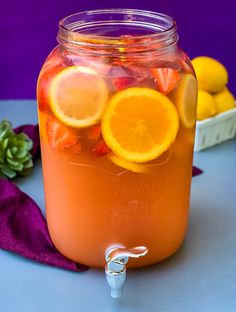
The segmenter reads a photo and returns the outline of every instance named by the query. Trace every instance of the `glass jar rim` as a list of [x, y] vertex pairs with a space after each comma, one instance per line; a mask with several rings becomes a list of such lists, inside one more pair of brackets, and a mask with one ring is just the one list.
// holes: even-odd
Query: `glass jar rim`
[[[84, 11], [67, 16], [59, 21], [59, 32], [57, 38], [59, 43], [68, 45], [71, 49], [85, 46], [93, 49], [100, 48], [109, 50], [109, 48], [116, 46], [119, 51], [128, 44], [129, 47], [133, 47], [134, 52], [136, 47], [139, 52], [141, 51], [140, 47], [146, 42], [158, 43], [159, 49], [175, 44], [178, 40], [177, 29], [175, 20], [171, 16], [161, 13], [151, 11], [135, 9], [119, 9], [104, 9]], [[122, 40], [124, 35], [111, 36], [82, 32], [90, 27], [92, 29], [100, 25], [111, 25], [112, 22], [121, 25], [128, 26], [136, 25], [146, 31], [151, 30], [145, 34], [128, 36], [127, 37], [134, 39], [133, 42]], [[120, 19], [113, 20], [113, 16], [120, 16]]]

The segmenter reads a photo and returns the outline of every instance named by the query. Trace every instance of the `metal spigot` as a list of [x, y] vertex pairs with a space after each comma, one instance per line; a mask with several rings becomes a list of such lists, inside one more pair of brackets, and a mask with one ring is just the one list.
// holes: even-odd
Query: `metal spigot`
[[118, 247], [114, 247], [108, 248], [105, 254], [105, 258], [107, 263], [105, 267], [105, 272], [107, 281], [111, 289], [111, 296], [114, 298], [118, 298], [122, 296], [124, 283], [126, 278], [126, 265], [130, 257], [134, 258], [138, 258], [143, 256], [147, 254], [148, 250], [145, 246], [140, 246], [131, 248]]

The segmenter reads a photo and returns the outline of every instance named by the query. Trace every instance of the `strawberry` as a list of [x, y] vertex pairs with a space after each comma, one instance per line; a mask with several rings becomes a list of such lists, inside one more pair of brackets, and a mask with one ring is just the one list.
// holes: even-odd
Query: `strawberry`
[[176, 86], [179, 80], [180, 76], [179, 72], [178, 71], [171, 68], [152, 68], [151, 71], [155, 79], [157, 89], [161, 92], [165, 94], [167, 94], [173, 90]]
[[106, 155], [109, 151], [109, 148], [103, 140], [102, 140], [98, 142], [93, 150], [93, 152], [94, 152], [96, 156], [102, 156]]
[[98, 124], [93, 126], [92, 126], [88, 128], [87, 132], [87, 136], [89, 140], [95, 141], [99, 139], [101, 136], [101, 128], [100, 124]]
[[49, 111], [49, 108], [47, 96], [47, 91], [48, 85], [47, 87], [47, 82], [46, 82], [40, 77], [38, 82], [37, 91], [38, 104], [39, 110], [44, 111]]
[[134, 86], [137, 81], [135, 78], [129, 77], [121, 77], [117, 78], [113, 78], [112, 81], [116, 91], [119, 91], [129, 87]]
[[102, 156], [108, 153], [109, 149], [108, 147], [102, 139], [101, 141], [102, 136], [101, 132], [101, 128], [100, 124], [96, 124], [98, 125], [91, 126], [88, 130], [87, 133], [87, 137], [90, 141], [92, 144], [92, 152], [97, 156]]
[[63, 66], [59, 63], [54, 63], [52, 59], [51, 62], [46, 63], [41, 72], [39, 78], [37, 87], [37, 91], [38, 105], [40, 110], [43, 111], [48, 112], [50, 109], [48, 95], [48, 90], [50, 83], [54, 76], [55, 76], [61, 71], [62, 67]]
[[48, 138], [49, 143], [51, 147], [51, 148], [55, 149], [59, 151], [62, 151], [76, 144], [78, 140], [78, 136], [77, 131], [68, 127], [67, 127], [54, 118], [49, 118], [46, 123], [46, 131]]

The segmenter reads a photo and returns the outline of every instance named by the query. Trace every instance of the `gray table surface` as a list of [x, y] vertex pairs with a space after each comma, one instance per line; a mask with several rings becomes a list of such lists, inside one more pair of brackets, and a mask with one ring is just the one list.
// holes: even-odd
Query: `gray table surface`
[[[211, 149], [195, 154], [194, 164], [198, 166], [204, 170], [204, 174], [193, 179], [191, 197], [191, 210], [189, 226], [187, 236], [182, 247], [174, 256], [163, 262], [147, 268], [129, 271], [123, 297], [116, 300], [110, 297], [109, 290], [102, 270], [91, 269], [82, 273], [75, 273], [35, 263], [10, 253], [0, 250], [0, 311], [7, 312], [81, 311], [111, 312], [152, 311], [159, 312], [206, 312], [236, 312], [236, 185], [236, 140], [234, 139]], [[14, 126], [27, 123], [37, 123], [36, 101], [0, 101], [0, 120], [5, 117], [11, 120]], [[40, 161], [38, 161], [31, 177], [17, 179], [18, 186], [35, 200], [43, 210], [44, 202]]]

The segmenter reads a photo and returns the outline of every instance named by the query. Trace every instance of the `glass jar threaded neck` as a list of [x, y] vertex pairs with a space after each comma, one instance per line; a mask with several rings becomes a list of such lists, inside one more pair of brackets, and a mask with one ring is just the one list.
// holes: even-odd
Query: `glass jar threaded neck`
[[128, 52], [134, 54], [140, 54], [153, 51], [162, 52], [177, 43], [178, 38], [175, 20], [168, 15], [147, 11], [132, 9], [107, 9], [105, 10], [97, 10], [78, 13], [66, 17], [59, 22], [59, 30], [57, 38], [58, 42], [63, 45], [68, 49], [85, 53], [91, 53], [99, 55], [119, 55]]

